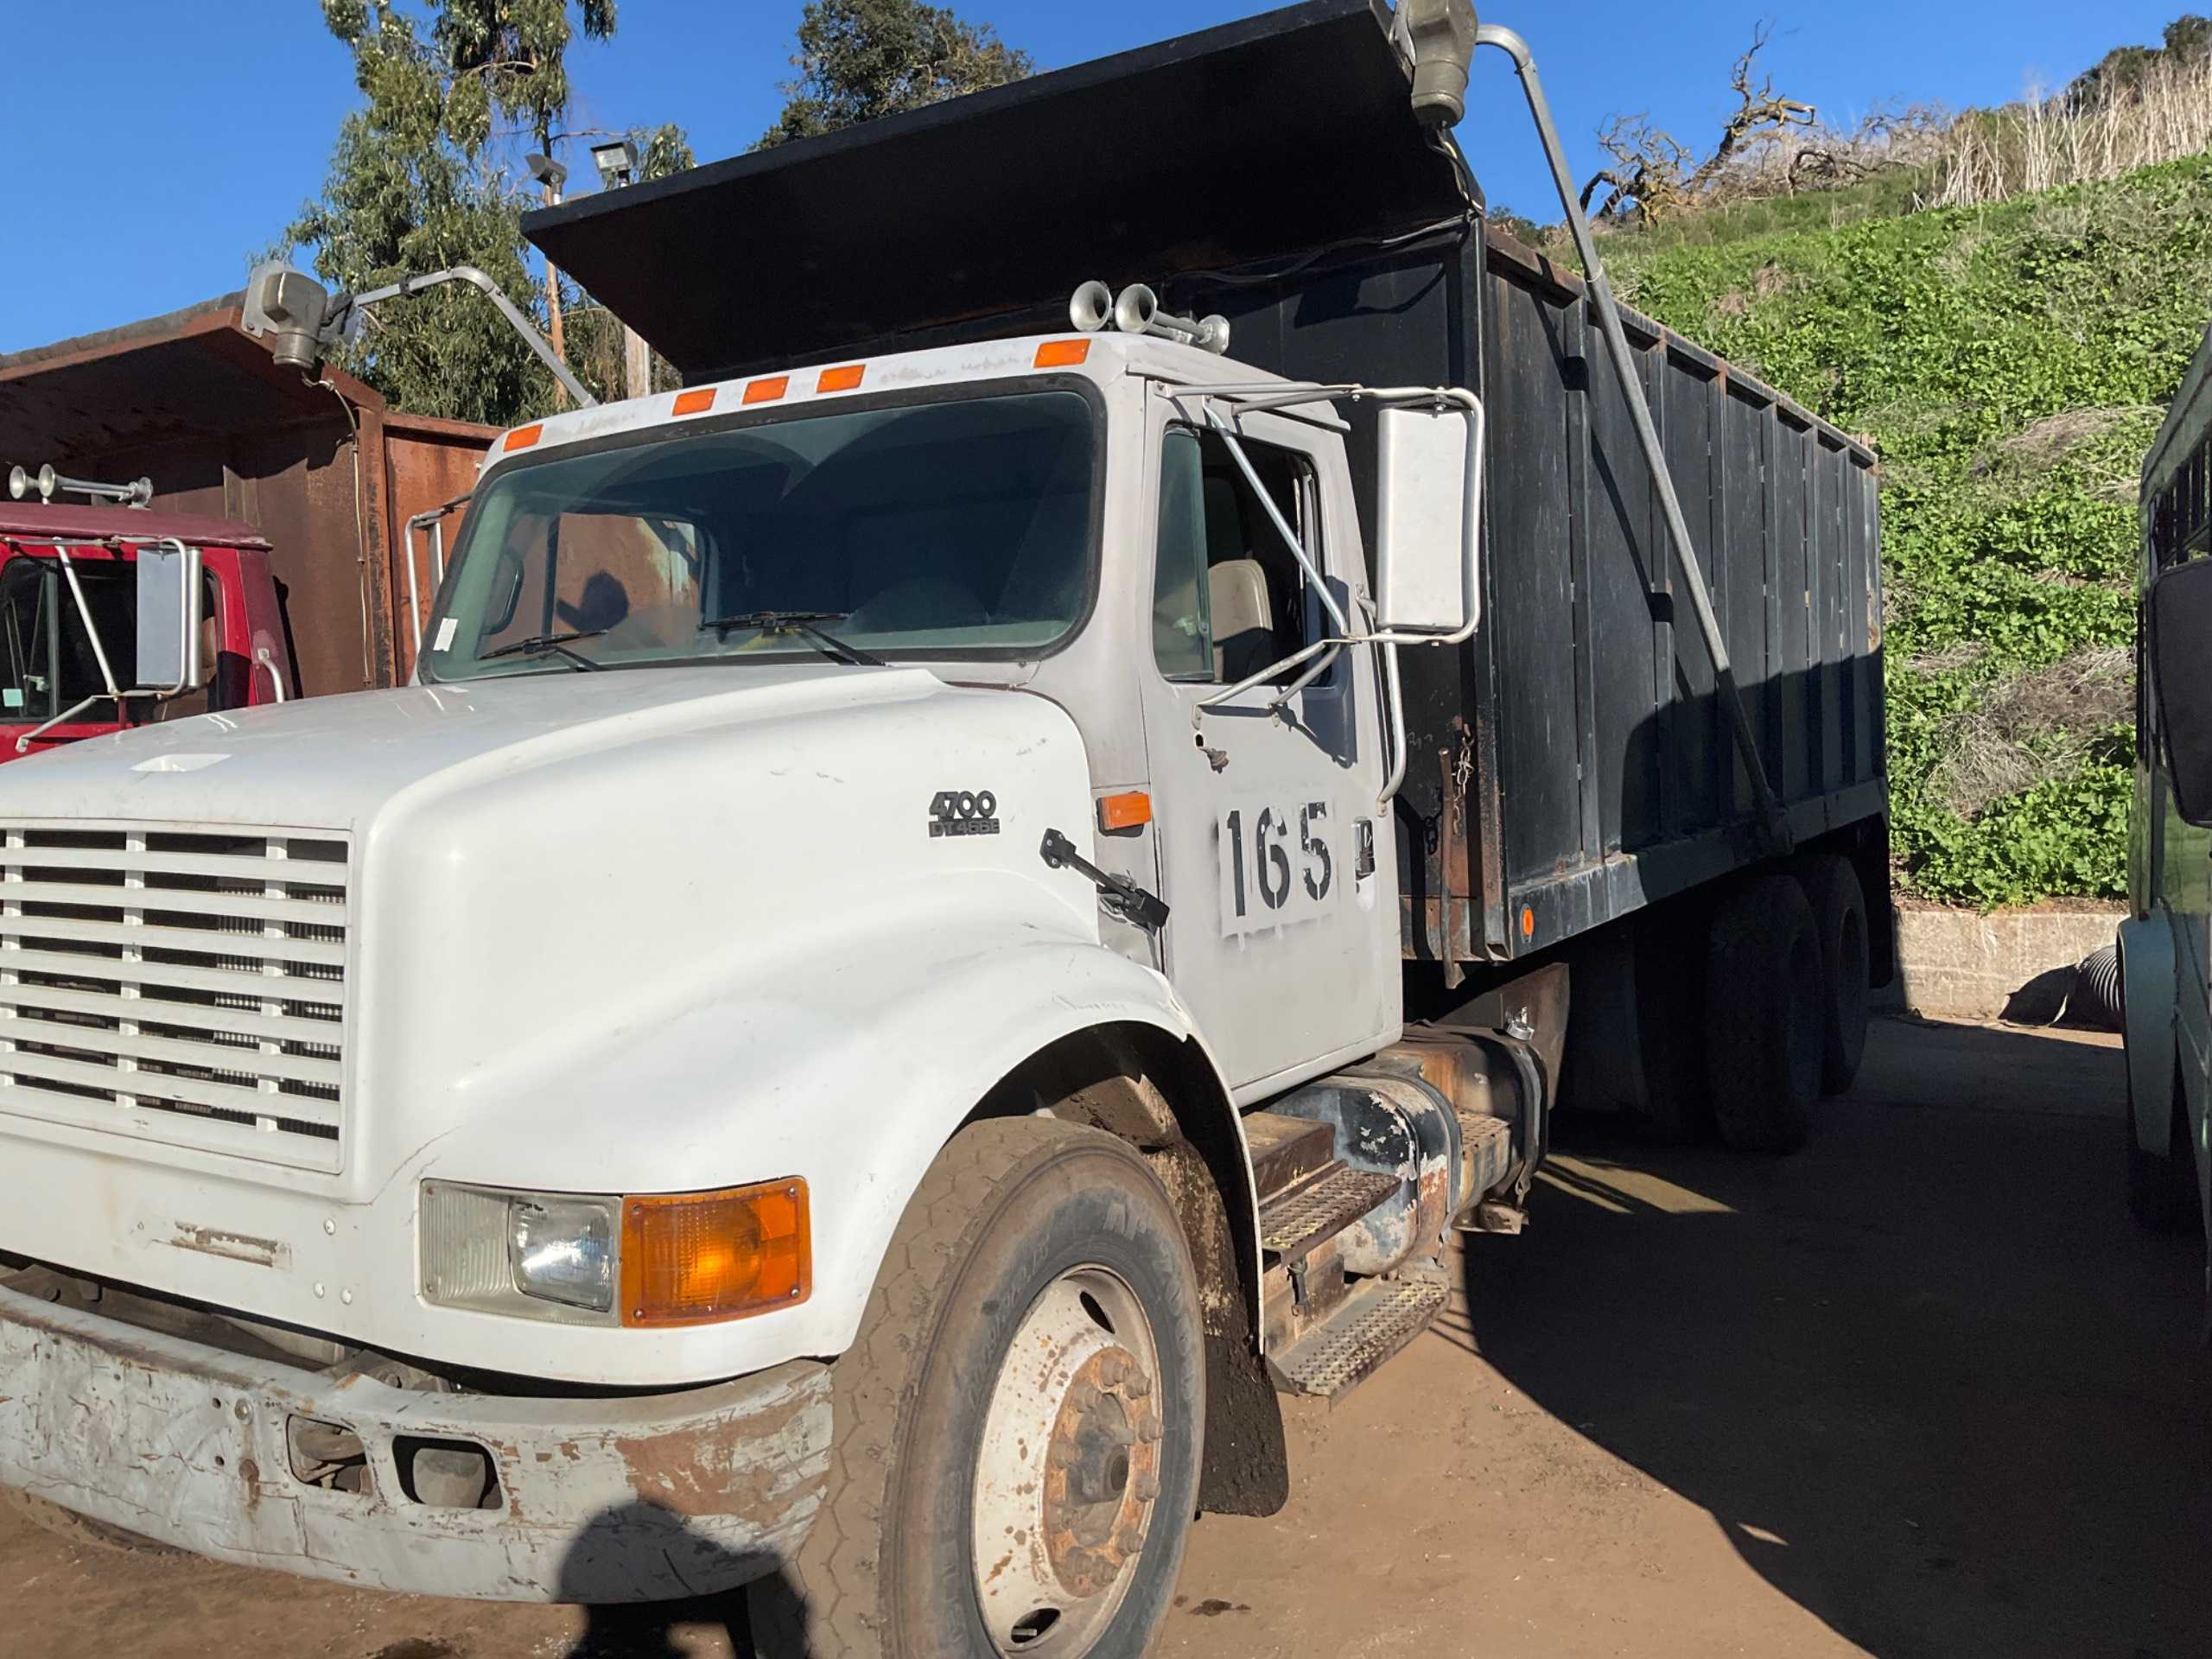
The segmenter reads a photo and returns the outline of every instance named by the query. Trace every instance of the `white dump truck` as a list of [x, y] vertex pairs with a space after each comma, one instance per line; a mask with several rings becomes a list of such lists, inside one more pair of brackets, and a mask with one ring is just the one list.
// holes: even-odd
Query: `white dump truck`
[[[1558, 1098], [1783, 1152], [1853, 1069], [1888, 937], [1872, 458], [1839, 431], [1542, 258], [1491, 236], [1450, 129], [1478, 41], [1513, 53], [1548, 139], [1526, 49], [1463, 3], [1317, 3], [532, 217], [529, 233], [684, 370], [685, 389], [523, 425], [493, 445], [404, 687], [162, 723], [0, 771], [0, 1480], [65, 1513], [222, 1559], [359, 1584], [475, 1598], [642, 1600], [747, 1586], [766, 1652], [1103, 1656], [1140, 1652], [1166, 1610], [1194, 1511], [1266, 1512], [1287, 1491], [1278, 1391], [1337, 1395], [1418, 1335], [1446, 1302], [1454, 1230], [1515, 1249]], [[346, 308], [286, 272], [256, 289], [276, 357], [311, 369]], [[142, 675], [197, 639], [188, 579], [143, 606]]]

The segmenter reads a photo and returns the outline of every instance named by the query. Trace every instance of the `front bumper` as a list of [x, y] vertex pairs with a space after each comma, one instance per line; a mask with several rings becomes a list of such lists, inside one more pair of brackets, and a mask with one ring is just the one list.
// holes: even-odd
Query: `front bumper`
[[[502, 1600], [634, 1603], [722, 1591], [772, 1573], [799, 1545], [822, 1499], [829, 1462], [831, 1412], [827, 1368], [798, 1361], [730, 1383], [670, 1394], [588, 1398], [425, 1392], [250, 1359], [0, 1287], [0, 1482], [108, 1523], [210, 1558], [395, 1591]], [[398, 1462], [424, 1440], [481, 1448], [497, 1471], [496, 1508], [446, 1508], [410, 1496]], [[356, 1493], [307, 1484], [296, 1471], [294, 1418], [340, 1427], [358, 1436], [367, 1459], [365, 1489]]]

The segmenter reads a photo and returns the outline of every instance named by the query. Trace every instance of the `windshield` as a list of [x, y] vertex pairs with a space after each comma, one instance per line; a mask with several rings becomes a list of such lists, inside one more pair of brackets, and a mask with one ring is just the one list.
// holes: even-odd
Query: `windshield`
[[[25, 556], [10, 559], [0, 569], [0, 721], [45, 721], [105, 690], [97, 657], [57, 560]], [[135, 569], [126, 562], [79, 559], [75, 565], [80, 585], [119, 685], [135, 683], [136, 608]], [[104, 698], [78, 715], [84, 722], [116, 723], [119, 718], [114, 702]]]
[[[474, 505], [424, 658], [430, 677], [445, 679], [734, 657], [812, 655], [823, 649], [818, 636], [762, 614], [792, 615], [864, 653], [1031, 656], [1060, 640], [1083, 618], [1091, 591], [1096, 421], [1091, 403], [1078, 391], [1047, 391], [804, 416], [721, 432], [696, 432], [513, 467], [487, 482]], [[528, 643], [562, 639], [565, 650]]]

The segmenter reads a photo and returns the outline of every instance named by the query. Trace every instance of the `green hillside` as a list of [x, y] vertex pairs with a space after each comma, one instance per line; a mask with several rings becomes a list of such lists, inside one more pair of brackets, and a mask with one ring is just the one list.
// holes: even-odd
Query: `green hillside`
[[2122, 891], [2132, 714], [2135, 473], [2212, 312], [2212, 156], [1981, 207], [1905, 213], [1896, 185], [1715, 212], [1682, 226], [1608, 237], [1604, 248], [1624, 298], [1751, 370], [1875, 448], [1882, 458], [1891, 762], [1900, 884], [1924, 896], [1991, 906]]

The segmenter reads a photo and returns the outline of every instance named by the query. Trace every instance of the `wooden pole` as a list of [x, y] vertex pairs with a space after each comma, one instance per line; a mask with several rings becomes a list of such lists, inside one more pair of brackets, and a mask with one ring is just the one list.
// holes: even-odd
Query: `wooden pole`
[[[545, 265], [545, 288], [549, 324], [548, 338], [555, 356], [565, 365], [566, 359], [563, 320], [557, 270], [548, 257]], [[557, 204], [560, 196], [549, 181], [543, 186], [543, 198], [548, 207]], [[566, 391], [556, 384], [555, 392], [557, 407], [566, 407], [568, 401]]]

